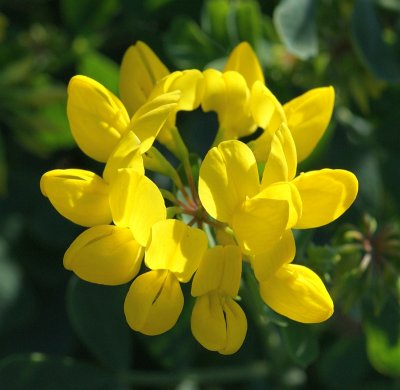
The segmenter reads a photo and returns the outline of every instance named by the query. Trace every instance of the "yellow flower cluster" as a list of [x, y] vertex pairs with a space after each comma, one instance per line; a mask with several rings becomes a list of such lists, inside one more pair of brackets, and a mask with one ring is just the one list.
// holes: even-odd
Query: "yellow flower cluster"
[[[204, 348], [224, 354], [232, 354], [242, 346], [247, 330], [247, 317], [237, 301], [240, 290], [243, 260], [249, 263], [259, 284], [260, 294], [266, 304], [281, 315], [305, 323], [322, 322], [333, 314], [333, 303], [321, 279], [311, 269], [294, 264], [295, 244], [292, 229], [315, 228], [329, 223], [344, 213], [355, 200], [358, 188], [357, 178], [349, 171], [326, 169], [297, 174], [297, 163], [308, 157], [328, 127], [334, 104], [334, 91], [332, 87], [313, 89], [283, 105], [266, 86], [260, 64], [250, 45], [241, 42], [231, 53], [222, 72], [214, 69], [170, 72], [146, 44], [139, 42], [127, 50], [121, 65], [119, 98], [93, 79], [80, 75], [72, 77], [68, 87], [67, 112], [72, 134], [81, 150], [91, 158], [105, 164], [102, 176], [80, 169], [53, 170], [42, 175], [41, 190], [60, 214], [75, 223], [88, 228], [73, 241], [64, 256], [64, 266], [86, 281], [107, 285], [131, 283], [124, 306], [127, 322], [132, 329], [148, 335], [159, 335], [175, 326], [184, 304], [181, 283], [192, 281], [191, 294], [195, 299], [191, 320], [192, 334]], [[217, 112], [219, 127], [214, 142], [201, 164], [198, 183], [194, 179], [188, 151], [176, 126], [177, 112], [199, 109]], [[174, 182], [175, 193], [160, 188], [144, 174], [147, 169], [167, 175]], [[156, 139], [181, 161], [184, 179], [153, 144]], [[239, 140], [261, 128], [261, 135], [247, 144]]]

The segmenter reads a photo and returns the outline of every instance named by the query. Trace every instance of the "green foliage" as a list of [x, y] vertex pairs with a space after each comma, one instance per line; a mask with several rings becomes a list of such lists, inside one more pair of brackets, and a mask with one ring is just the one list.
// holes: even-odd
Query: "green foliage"
[[28, 354], [12, 355], [5, 359], [0, 364], [0, 386], [5, 389], [14, 390], [22, 390], [32, 388], [47, 390], [55, 389], [66, 390], [74, 389], [79, 390], [96, 390], [102, 388], [122, 389], [121, 386], [102, 370], [98, 368], [85, 363], [76, 361], [70, 358], [50, 356], [38, 353]]
[[118, 370], [125, 370], [130, 366], [131, 362], [132, 341], [131, 333], [123, 315], [123, 304], [127, 290], [126, 286], [111, 287], [91, 284], [83, 281], [75, 277], [71, 277], [67, 293], [67, 308], [71, 324], [84, 345], [88, 348], [99, 361], [106, 366]]
[[274, 21], [277, 31], [289, 52], [301, 59], [307, 59], [315, 56], [318, 52], [318, 41], [315, 23], [315, 0], [284, 0], [279, 3], [274, 12]]

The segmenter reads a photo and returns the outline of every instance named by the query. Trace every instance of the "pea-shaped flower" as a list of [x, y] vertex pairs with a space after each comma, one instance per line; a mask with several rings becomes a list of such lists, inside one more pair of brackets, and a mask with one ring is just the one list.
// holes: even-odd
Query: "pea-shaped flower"
[[169, 219], [152, 225], [151, 240], [146, 249], [145, 256], [145, 264], [151, 270], [141, 275], [134, 280], [127, 295], [124, 306], [127, 322], [132, 329], [148, 335], [154, 335], [164, 333], [173, 327], [178, 319], [183, 307], [184, 300], [180, 285], [189, 281], [197, 269], [207, 247], [207, 236], [202, 230], [190, 227], [178, 220]]
[[237, 246], [229, 245], [227, 246], [217, 246], [207, 250], [193, 279], [191, 293], [196, 299], [191, 318], [191, 326], [192, 332], [197, 341], [206, 348], [213, 351], [217, 351], [222, 354], [233, 354], [240, 348], [245, 338], [247, 327], [247, 322], [245, 314], [235, 299], [238, 293], [241, 278], [242, 264], [241, 250]]

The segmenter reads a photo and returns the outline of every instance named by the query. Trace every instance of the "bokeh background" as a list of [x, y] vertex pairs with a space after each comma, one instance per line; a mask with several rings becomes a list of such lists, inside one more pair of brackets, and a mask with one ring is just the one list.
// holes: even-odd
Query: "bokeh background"
[[[140, 389], [155, 388], [178, 389], [400, 389], [400, 383], [400, 44], [400, 0], [142, 0], [0, 0], [0, 388], [5, 390], [22, 389]], [[100, 171], [99, 167], [77, 149], [70, 134], [66, 114], [66, 87], [72, 75], [83, 74], [94, 78], [118, 94], [119, 64], [126, 49], [138, 40], [147, 42], [171, 70], [189, 68], [222, 67], [231, 49], [242, 40], [250, 42], [260, 58], [268, 86], [283, 103], [314, 87], [334, 85], [336, 93], [335, 111], [328, 131], [312, 155], [298, 169], [342, 168], [354, 171], [360, 182], [360, 192], [355, 205], [338, 221], [322, 228], [297, 234], [297, 263], [310, 265], [325, 281], [337, 305], [334, 316], [322, 325], [299, 325], [275, 314], [259, 301], [256, 294], [242, 297], [249, 322], [248, 334], [242, 349], [233, 356], [225, 357], [205, 350], [195, 342], [190, 332], [190, 299], [176, 327], [162, 336], [145, 337], [130, 330], [124, 322], [122, 304], [128, 286], [108, 287], [93, 285], [78, 280], [62, 267], [63, 252], [82, 229], [59, 216], [40, 192], [39, 181], [42, 174], [50, 169], [75, 167]], [[178, 122], [188, 146], [200, 155], [204, 154], [216, 125], [215, 116], [198, 112], [179, 114]]]

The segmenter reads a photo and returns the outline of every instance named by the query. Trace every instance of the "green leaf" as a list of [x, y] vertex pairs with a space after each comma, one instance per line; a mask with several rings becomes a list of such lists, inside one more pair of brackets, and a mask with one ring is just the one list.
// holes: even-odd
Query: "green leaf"
[[78, 65], [78, 73], [85, 75], [94, 79], [103, 85], [115, 94], [118, 95], [119, 72], [119, 68], [117, 64], [113, 61], [107, 57], [98, 52], [94, 51], [90, 51], [85, 53], [80, 59], [80, 63]]
[[315, 4], [314, 0], [282, 0], [274, 11], [273, 18], [275, 26], [279, 35], [289, 52], [303, 60], [316, 56], [318, 52], [318, 41], [315, 23]]
[[398, 47], [387, 45], [383, 39], [383, 28], [379, 22], [374, 3], [372, 0], [357, 0], [354, 6], [351, 20], [352, 26], [352, 33], [356, 47], [362, 60], [375, 76], [386, 81], [395, 82], [400, 80], [400, 56], [398, 52]]
[[85, 32], [87, 33], [102, 27], [112, 19], [118, 10], [119, 4], [119, 0], [82, 0], [78, 1], [62, 0], [60, 3], [61, 13], [66, 25], [75, 31], [80, 33]]
[[294, 360], [294, 362], [305, 368], [317, 358], [319, 352], [317, 336], [312, 325], [297, 323], [290, 321], [286, 327], [282, 327], [280, 328], [283, 338], [285, 344], [290, 357]]
[[[316, 367], [320, 378], [321, 388], [330, 390], [355, 389], [360, 389], [360, 383], [367, 383], [365, 380], [370, 371], [370, 367], [367, 359], [365, 355], [365, 347], [363, 338], [353, 333], [350, 337], [344, 337], [334, 338], [331, 344], [322, 349], [320, 358]], [[350, 329], [351, 323], [346, 323], [344, 318], [342, 318], [344, 329]]]
[[88, 390], [111, 389], [122, 389], [122, 386], [112, 377], [107, 373], [95, 367], [85, 363], [76, 361], [67, 357], [53, 357], [38, 353], [31, 354], [17, 354], [9, 356], [0, 361], [0, 388], [10, 390], [29, 390], [33, 389], [48, 390]]
[[240, 1], [236, 3], [235, 12], [235, 16], [237, 35], [238, 42], [243, 41], [247, 41], [255, 47], [257, 43], [261, 38], [262, 34], [262, 16], [259, 3], [255, 1]]
[[216, 43], [194, 22], [188, 18], [178, 17], [172, 21], [171, 26], [166, 35], [166, 49], [172, 62], [180, 69], [191, 68], [196, 68], [201, 69], [208, 63], [224, 53], [223, 48], [218, 47]]
[[364, 328], [367, 341], [367, 354], [370, 361], [376, 370], [383, 374], [396, 377], [400, 377], [400, 306], [396, 300], [393, 298], [388, 301], [380, 314], [376, 318], [370, 317], [364, 324]]
[[204, 31], [211, 37], [223, 45], [230, 45], [227, 28], [229, 12], [230, 8], [230, 2], [227, 0], [218, 0], [214, 1], [208, 1], [204, 4], [201, 21], [201, 25]]
[[72, 276], [68, 287], [67, 296], [67, 308], [69, 317], [73, 327], [81, 340], [93, 354], [104, 364], [110, 367], [120, 370], [128, 368], [131, 362], [131, 351], [132, 345], [131, 332], [124, 318], [123, 305], [128, 286], [106, 286], [88, 283]]

